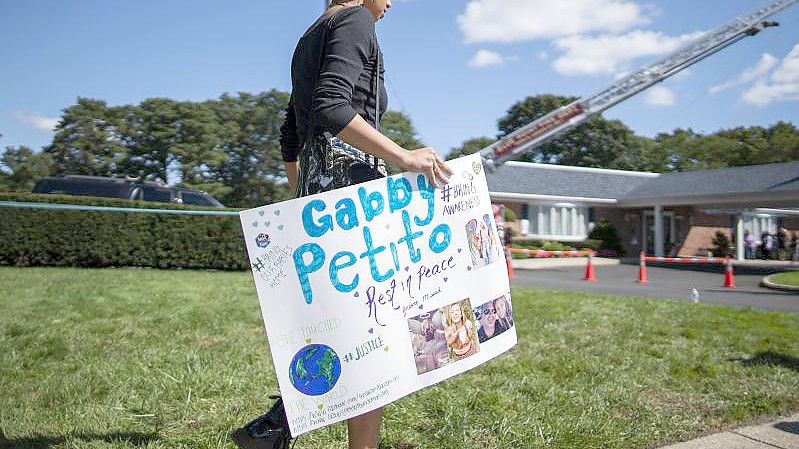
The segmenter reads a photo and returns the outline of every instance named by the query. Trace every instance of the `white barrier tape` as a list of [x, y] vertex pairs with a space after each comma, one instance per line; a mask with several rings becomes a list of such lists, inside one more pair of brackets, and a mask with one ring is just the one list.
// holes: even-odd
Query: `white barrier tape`
[[593, 251], [557, 251], [535, 250], [520, 248], [510, 248], [511, 253], [523, 254], [529, 257], [534, 258], [563, 257], [583, 257], [591, 255]]
[[0, 207], [21, 208], [52, 210], [73, 210], [103, 212], [153, 213], [160, 214], [215, 216], [238, 216], [240, 212], [226, 211], [192, 210], [157, 209], [141, 208], [111, 207], [107, 206], [89, 206], [65, 204], [26, 202], [0, 201]]
[[687, 263], [704, 263], [713, 264], [726, 263], [726, 259], [716, 258], [678, 258], [658, 257], [654, 257], [648, 256], [641, 259], [648, 262], [664, 262]]

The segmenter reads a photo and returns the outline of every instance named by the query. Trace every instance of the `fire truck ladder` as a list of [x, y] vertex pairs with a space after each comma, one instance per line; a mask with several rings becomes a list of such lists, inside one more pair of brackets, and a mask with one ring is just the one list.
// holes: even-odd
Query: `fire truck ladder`
[[753, 36], [763, 29], [779, 25], [765, 19], [799, 2], [799, 0], [780, 0], [771, 3], [743, 17], [739, 17], [732, 21], [706, 33], [690, 43], [630, 75], [623, 78], [596, 94], [582, 98], [547, 114], [517, 130], [479, 152], [487, 167], [492, 169], [549, 141], [561, 134], [579, 125], [590, 117], [603, 111], [694, 64], [699, 61], [748, 36]]

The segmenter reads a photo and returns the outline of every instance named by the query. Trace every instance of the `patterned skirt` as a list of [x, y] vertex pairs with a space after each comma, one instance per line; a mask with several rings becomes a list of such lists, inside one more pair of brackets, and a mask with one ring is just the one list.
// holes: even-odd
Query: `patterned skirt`
[[300, 197], [336, 189], [385, 177], [387, 173], [384, 161], [361, 151], [338, 138], [323, 134], [319, 134], [308, 141], [300, 152], [299, 159], [299, 172], [296, 196]]

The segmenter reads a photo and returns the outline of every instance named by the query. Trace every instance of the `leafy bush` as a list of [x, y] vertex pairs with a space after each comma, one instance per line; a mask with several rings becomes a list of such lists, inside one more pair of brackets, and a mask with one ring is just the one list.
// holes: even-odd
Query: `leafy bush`
[[597, 224], [589, 236], [589, 239], [594, 240], [599, 240], [602, 242], [597, 250], [605, 250], [614, 251], [618, 256], [623, 256], [625, 253], [623, 245], [617, 230], [613, 224], [606, 220], [603, 220]]
[[711, 251], [714, 257], [723, 257], [732, 256], [733, 250], [731, 242], [727, 235], [721, 231], [716, 231], [716, 232], [712, 240], [713, 247]]
[[577, 245], [579, 249], [589, 249], [594, 251], [598, 251], [602, 249], [603, 241], [599, 239], [589, 239]]
[[[246, 269], [248, 265], [239, 216], [182, 215], [140, 212], [110, 212], [71, 210], [51, 210], [4, 207], [0, 209], [0, 265], [32, 266], [37, 265], [88, 267], [131, 266], [178, 268]], [[62, 195], [15, 194], [0, 194], [0, 201], [64, 203], [83, 205], [159, 209], [210, 209], [172, 204]], [[214, 211], [231, 210], [214, 207]]]
[[505, 207], [504, 210], [504, 218], [505, 222], [513, 222], [518, 220], [518, 218], [516, 214], [513, 209], [509, 207]]
[[575, 248], [564, 243], [558, 242], [544, 242], [541, 248], [547, 251], [570, 251], [575, 249]]

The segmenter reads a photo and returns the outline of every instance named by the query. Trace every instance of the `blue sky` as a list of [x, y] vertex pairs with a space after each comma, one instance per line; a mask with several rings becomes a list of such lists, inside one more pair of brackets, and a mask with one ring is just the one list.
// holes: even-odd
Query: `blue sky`
[[[390, 108], [408, 112], [423, 141], [443, 153], [470, 137], [497, 134], [496, 121], [516, 101], [536, 94], [588, 95], [612, 83], [615, 78], [653, 60], [697, 32], [706, 31], [769, 2], [757, 0], [546, 0], [394, 0], [393, 8], [377, 28], [386, 61]], [[37, 149], [51, 141], [51, 129], [63, 109], [75, 103], [79, 96], [103, 99], [111, 105], [132, 104], [154, 97], [201, 101], [229, 92], [257, 92], [274, 88], [289, 91], [289, 62], [296, 40], [322, 10], [322, 0], [224, 0], [139, 0], [131, 3], [102, 0], [8, 0], [0, 2], [0, 146], [27, 145]], [[782, 25], [741, 41], [668, 81], [607, 111], [605, 117], [621, 119], [638, 134], [650, 136], [684, 126], [705, 133], [728, 127], [772, 124], [782, 119], [799, 125], [799, 4], [774, 17]]]

